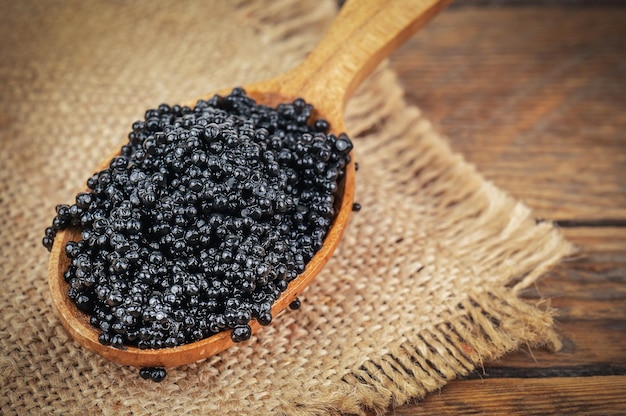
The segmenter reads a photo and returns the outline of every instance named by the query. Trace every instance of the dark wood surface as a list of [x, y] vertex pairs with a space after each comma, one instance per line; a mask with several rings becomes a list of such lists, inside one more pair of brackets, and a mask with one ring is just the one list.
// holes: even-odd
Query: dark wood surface
[[388, 415], [439, 414], [626, 414], [626, 7], [450, 7], [392, 57], [391, 63], [407, 92], [407, 101], [420, 107], [450, 141], [452, 148], [478, 167], [484, 176], [534, 209], [537, 219], [555, 221], [568, 239], [579, 247], [579, 254], [561, 263], [523, 296], [529, 299], [548, 298], [557, 311], [557, 327], [563, 341], [563, 349], [557, 353], [524, 348], [478, 370], [463, 380], [456, 380], [421, 401], [389, 410]]

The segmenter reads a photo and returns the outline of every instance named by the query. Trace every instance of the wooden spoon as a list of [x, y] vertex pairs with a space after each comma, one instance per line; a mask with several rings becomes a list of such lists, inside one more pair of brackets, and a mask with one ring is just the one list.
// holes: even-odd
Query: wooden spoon
[[[344, 104], [364, 78], [387, 56], [440, 11], [451, 0], [354, 0], [346, 3], [318, 47], [297, 67], [273, 79], [244, 86], [247, 93], [259, 103], [271, 106], [292, 101], [300, 96], [316, 108], [314, 116], [329, 120], [333, 134], [345, 131], [343, 115]], [[199, 341], [175, 347], [158, 349], [139, 349], [131, 346], [120, 349], [102, 345], [98, 340], [99, 331], [89, 323], [89, 317], [77, 309], [67, 295], [69, 286], [62, 277], [70, 264], [64, 250], [68, 241], [81, 240], [81, 229], [75, 228], [61, 231], [56, 236], [49, 263], [49, 284], [53, 305], [64, 327], [78, 343], [108, 359], [121, 364], [141, 367], [176, 366], [193, 362], [213, 355], [234, 345], [228, 330]], [[272, 316], [276, 316], [294, 300], [312, 280], [329, 259], [338, 244], [349, 219], [353, 204], [355, 167], [351, 161], [339, 187], [338, 212], [321, 249], [308, 264], [305, 271], [291, 282], [272, 308]], [[255, 319], [249, 324], [255, 333], [260, 326]], [[107, 158], [97, 170], [105, 169], [112, 158]], [[217, 93], [225, 94], [231, 90], [222, 90]], [[213, 93], [200, 98], [209, 99]]]

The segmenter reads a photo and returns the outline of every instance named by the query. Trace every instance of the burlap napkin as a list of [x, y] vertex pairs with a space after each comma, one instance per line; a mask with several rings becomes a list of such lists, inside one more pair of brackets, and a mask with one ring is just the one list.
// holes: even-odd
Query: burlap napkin
[[0, 129], [2, 149], [0, 153], [0, 347], [1, 412], [29, 414], [319, 414], [376, 412], [424, 395], [489, 360], [495, 359], [523, 344], [558, 346], [549, 312], [520, 301], [516, 296], [571, 249], [548, 223], [536, 224], [527, 208], [487, 182], [447, 146], [417, 109], [406, 105], [394, 74], [383, 66], [363, 86], [348, 106], [348, 129], [354, 139], [359, 163], [357, 198], [363, 208], [352, 221], [336, 255], [303, 296], [303, 309], [283, 314], [251, 340], [202, 362], [169, 370], [169, 376], [159, 384], [139, 378], [136, 369], [111, 363], [81, 348], [69, 338], [52, 311], [47, 289], [47, 253], [39, 242], [58, 202], [70, 202], [101, 158], [121, 143], [133, 121], [160, 102], [181, 103], [217, 88], [266, 78], [294, 66], [316, 43], [336, 12], [334, 1], [152, 1], [119, 2], [95, 1], [0, 2]]

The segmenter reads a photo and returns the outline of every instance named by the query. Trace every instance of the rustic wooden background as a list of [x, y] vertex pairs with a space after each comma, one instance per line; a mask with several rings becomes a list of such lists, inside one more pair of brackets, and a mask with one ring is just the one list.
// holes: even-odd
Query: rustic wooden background
[[471, 374], [465, 380], [456, 380], [423, 401], [389, 410], [388, 415], [443, 414], [626, 414], [626, 6], [624, 1], [504, 1], [458, 0], [391, 57], [391, 63], [405, 87], [408, 101], [420, 107], [449, 140], [454, 150], [461, 153], [490, 180], [534, 209], [537, 219], [555, 221], [569, 240], [581, 247], [579, 254], [558, 266], [525, 295], [531, 301], [546, 297], [557, 310], [558, 329], [565, 347], [558, 353], [524, 348]]

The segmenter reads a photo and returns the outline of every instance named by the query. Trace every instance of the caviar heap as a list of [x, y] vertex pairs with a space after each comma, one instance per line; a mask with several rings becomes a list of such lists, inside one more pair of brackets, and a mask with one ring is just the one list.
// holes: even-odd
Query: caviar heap
[[335, 214], [334, 205], [338, 184], [350, 159], [351, 142], [345, 134], [328, 134], [329, 126], [325, 120], [311, 120], [312, 106], [301, 99], [272, 108], [256, 104], [240, 87], [229, 95], [198, 101], [194, 108], [163, 105], [146, 112], [144, 121], [134, 123], [127, 143], [107, 167], [87, 180], [88, 192], [78, 193], [74, 205], [59, 205], [52, 226], [47, 229], [42, 243], [50, 250], [57, 231], [69, 227], [81, 227], [82, 240], [67, 243], [65, 251], [71, 262], [64, 276], [70, 287], [68, 295], [80, 310], [91, 316], [91, 324], [101, 330], [99, 342], [116, 347], [131, 345], [144, 349], [172, 347], [200, 340], [231, 328], [233, 341], [247, 340], [251, 334], [249, 323], [253, 319], [266, 326], [272, 320], [271, 307], [290, 282], [303, 272], [307, 263], [321, 247]]

